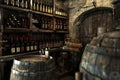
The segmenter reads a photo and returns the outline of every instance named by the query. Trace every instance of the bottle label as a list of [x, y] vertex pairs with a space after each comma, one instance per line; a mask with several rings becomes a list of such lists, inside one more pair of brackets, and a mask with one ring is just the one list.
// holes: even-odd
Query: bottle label
[[28, 47], [27, 45], [27, 51], [31, 50], [30, 49], [29, 45]]
[[15, 48], [11, 48], [11, 53], [15, 53]]
[[36, 49], [34, 50], [37, 50], [37, 46], [33, 47]]
[[33, 46], [31, 46], [31, 50], [33, 50]]
[[17, 47], [17, 50], [15, 51], [20, 52], [20, 47]]

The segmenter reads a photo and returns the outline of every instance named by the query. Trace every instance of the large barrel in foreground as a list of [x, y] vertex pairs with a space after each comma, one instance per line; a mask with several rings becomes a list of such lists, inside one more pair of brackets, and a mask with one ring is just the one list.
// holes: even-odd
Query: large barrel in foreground
[[11, 68], [11, 73], [10, 80], [51, 80], [49, 79], [53, 80], [52, 78], [54, 77], [52, 76], [54, 73], [55, 67], [55, 63], [53, 59], [52, 58], [51, 56], [49, 59], [44, 58], [46, 57], [42, 55], [29, 55], [29, 56], [19, 59], [15, 59], [13, 63], [12, 70]]
[[116, 32], [105, 33], [105, 34], [93, 39], [89, 45], [88, 43], [84, 51], [81, 64], [80, 69], [84, 74], [83, 78], [85, 78], [82, 80], [120, 80], [120, 31], [116, 31]]

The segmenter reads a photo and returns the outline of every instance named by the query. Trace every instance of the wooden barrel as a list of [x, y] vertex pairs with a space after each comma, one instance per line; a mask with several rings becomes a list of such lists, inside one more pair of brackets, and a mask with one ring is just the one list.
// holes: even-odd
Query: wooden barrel
[[12, 70], [11, 68], [11, 73], [10, 80], [47, 80], [51, 79], [52, 80], [54, 71], [55, 69], [55, 63], [53, 59], [52, 58], [51, 56], [50, 59], [46, 59], [45, 56], [41, 55], [30, 55], [28, 56], [27, 56], [23, 58], [19, 59], [15, 59], [13, 63]]
[[[87, 45], [85, 49], [83, 54], [82, 59], [80, 66], [80, 70], [84, 73], [84, 79], [82, 80], [120, 80], [120, 31], [115, 31], [117, 32], [105, 33], [104, 35], [100, 36], [96, 39], [99, 39], [95, 41], [98, 41], [94, 43], [94, 46], [92, 43], [88, 44]], [[93, 40], [92, 42], [94, 42]]]

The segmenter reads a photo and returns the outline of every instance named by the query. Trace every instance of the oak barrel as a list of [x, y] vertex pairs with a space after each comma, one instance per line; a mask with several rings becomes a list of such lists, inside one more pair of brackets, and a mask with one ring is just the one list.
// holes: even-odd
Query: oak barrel
[[50, 79], [52, 80], [55, 68], [55, 63], [52, 57], [51, 57], [48, 59], [46, 59], [44, 55], [31, 55], [18, 59], [14, 59], [13, 64], [11, 71], [11, 73], [10, 80], [50, 80]]
[[82, 60], [80, 66], [80, 71], [84, 73], [84, 79], [82, 80], [120, 80], [120, 31], [116, 31], [114, 32], [106, 33], [92, 40], [95, 40], [90, 42], [92, 43], [86, 45], [84, 52], [83, 53]]

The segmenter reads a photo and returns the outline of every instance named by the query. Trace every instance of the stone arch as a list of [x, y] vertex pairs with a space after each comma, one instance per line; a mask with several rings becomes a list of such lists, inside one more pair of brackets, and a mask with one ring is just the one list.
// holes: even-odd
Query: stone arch
[[[109, 8], [109, 7], [96, 7], [96, 8], [93, 8], [84, 12], [76, 18], [73, 24], [75, 27], [77, 27], [78, 29], [83, 29], [81, 28], [85, 20], [90, 17], [97, 14], [110, 13], [111, 14], [111, 22], [113, 21], [113, 11], [112, 8]], [[86, 43], [90, 42], [90, 40], [93, 38], [93, 36], [96, 36], [96, 34], [93, 35], [92, 36], [87, 36], [88, 37], [88, 41], [85, 42], [85, 40], [87, 40], [87, 39], [82, 39], [81, 35], [83, 35], [84, 36], [84, 34], [81, 34], [80, 30], [78, 30], [79, 32], [76, 32], [77, 35], [77, 38], [79, 38], [81, 43], [83, 43], [84, 45], [86, 45]], [[106, 25], [110, 25], [110, 23]], [[112, 24], [112, 23], [111, 23]]]

